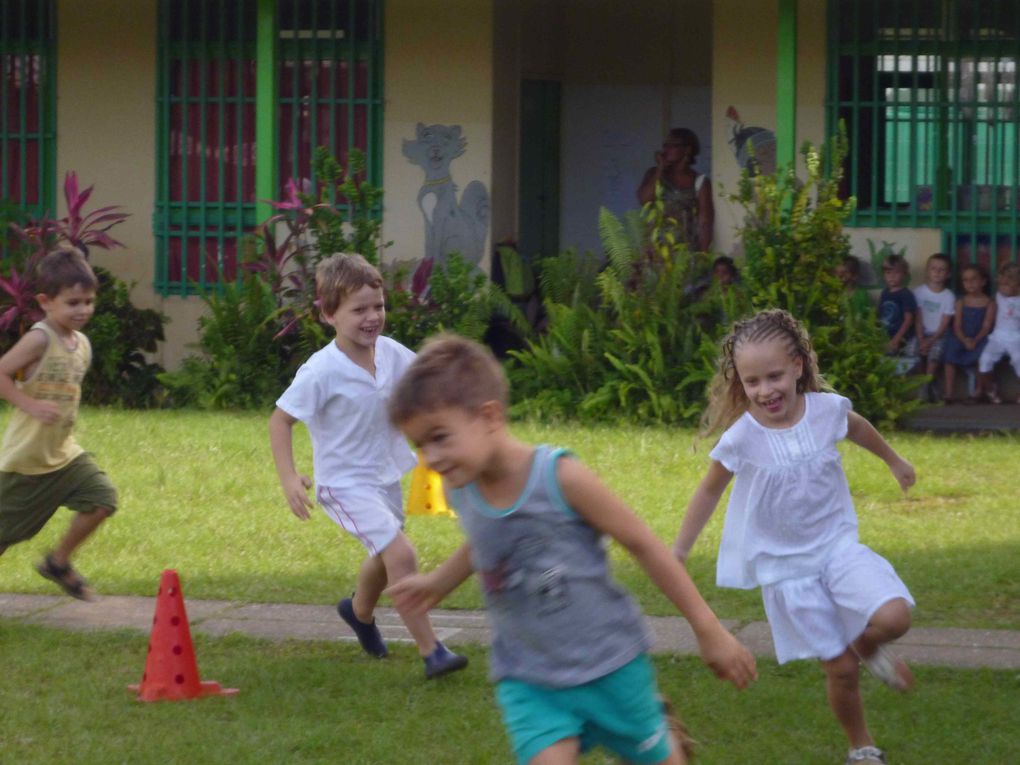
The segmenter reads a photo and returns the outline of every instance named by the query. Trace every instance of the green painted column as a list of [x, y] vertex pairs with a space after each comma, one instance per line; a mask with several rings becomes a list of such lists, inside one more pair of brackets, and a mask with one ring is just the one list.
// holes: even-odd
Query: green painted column
[[778, 0], [779, 17], [777, 35], [776, 159], [778, 167], [784, 167], [792, 163], [796, 156], [796, 101], [797, 79], [796, 75], [797, 57], [797, 0]]
[[278, 129], [276, 115], [278, 89], [277, 62], [278, 37], [276, 27], [276, 0], [258, 0], [257, 9], [256, 44], [256, 78], [255, 173], [256, 219], [259, 224], [270, 216], [274, 210], [264, 200], [276, 199], [278, 195], [277, 171], [278, 141]]

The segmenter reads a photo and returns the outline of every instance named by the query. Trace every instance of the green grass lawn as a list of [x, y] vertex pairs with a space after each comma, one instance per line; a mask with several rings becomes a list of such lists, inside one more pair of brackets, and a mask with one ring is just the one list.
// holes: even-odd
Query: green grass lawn
[[[148, 704], [136, 702], [125, 686], [138, 682], [145, 662], [146, 636], [126, 632], [74, 633], [0, 622], [4, 662], [0, 722], [0, 762], [99, 765], [130, 763], [136, 765], [304, 763], [446, 765], [506, 765], [512, 758], [485, 673], [484, 649], [476, 646], [465, 649], [474, 663], [465, 671], [433, 683], [422, 680], [420, 663], [410, 646], [396, 646], [387, 661], [371, 660], [350, 643], [267, 643], [239, 637], [194, 638], [202, 678], [241, 689], [237, 697]], [[760, 661], [760, 681], [742, 694], [714, 679], [696, 658], [656, 656], [660, 684], [700, 743], [700, 765], [811, 765], [843, 762], [843, 738], [825, 703], [821, 672], [814, 663], [798, 662], [781, 667]], [[1015, 672], [972, 671], [917, 667], [917, 691], [904, 698], [865, 678], [865, 697], [874, 733], [895, 764], [956, 763], [1003, 765], [1016, 761], [1016, 703], [1020, 680]], [[603, 753], [591, 753], [584, 765], [610, 763]]]
[[[162, 569], [177, 568], [188, 597], [270, 602], [326, 603], [351, 590], [363, 549], [320, 512], [304, 524], [291, 515], [279, 489], [268, 446], [265, 416], [249, 413], [149, 412], [85, 409], [80, 419], [79, 439], [111, 476], [121, 494], [121, 509], [80, 552], [79, 565], [100, 593], [154, 595]], [[891, 560], [917, 599], [916, 625], [1020, 629], [1020, 508], [1016, 488], [1018, 438], [1006, 436], [945, 438], [912, 434], [890, 434], [890, 441], [918, 470], [918, 485], [904, 498], [883, 463], [857, 447], [845, 446], [845, 463], [860, 517], [862, 539]], [[688, 499], [704, 472], [711, 443], [703, 442], [692, 452], [693, 432], [679, 429], [601, 428], [532, 424], [514, 426], [525, 440], [569, 446], [627, 500], [667, 544], [673, 540]], [[693, 551], [688, 567], [719, 616], [743, 620], [763, 618], [758, 593], [715, 588], [714, 566], [723, 513], [722, 505]], [[31, 564], [63, 532], [70, 514], [63, 509], [35, 540], [10, 548], [0, 560], [0, 591], [52, 593], [55, 588], [36, 574]], [[454, 519], [411, 517], [407, 527], [425, 569], [436, 566], [462, 539]], [[650, 614], [669, 614], [671, 607], [624, 552], [614, 550], [614, 571]], [[451, 607], [479, 607], [478, 589], [469, 584], [447, 601]], [[296, 439], [297, 463], [311, 470], [310, 446], [301, 428]]]
[[[79, 633], [48, 629], [0, 619], [0, 763], [345, 763], [508, 763], [511, 756], [485, 674], [485, 648], [466, 647], [473, 664], [467, 671], [431, 684], [422, 680], [420, 663], [410, 647], [397, 645], [386, 662], [371, 661], [350, 643], [261, 642], [236, 636], [222, 639], [195, 636], [201, 676], [242, 690], [239, 696], [182, 703], [140, 704], [124, 688], [141, 678], [148, 636], [127, 632]], [[290, 515], [277, 485], [262, 415], [183, 412], [132, 412], [86, 409], [80, 421], [79, 439], [108, 471], [121, 492], [121, 510], [82, 552], [78, 563], [101, 593], [154, 595], [164, 567], [180, 571], [186, 597], [327, 604], [351, 589], [363, 550], [320, 513], [304, 524]], [[861, 521], [862, 538], [893, 561], [917, 599], [916, 625], [1020, 628], [1020, 586], [1016, 563], [1020, 549], [1020, 512], [1015, 487], [1017, 439], [1008, 437], [946, 438], [893, 433], [890, 440], [917, 468], [920, 482], [905, 498], [882, 463], [857, 448], [843, 450]], [[786, 765], [842, 762], [843, 737], [827, 709], [820, 669], [812, 662], [759, 662], [760, 681], [744, 694], [716, 681], [695, 657], [656, 656], [661, 684], [701, 743], [700, 763]], [[904, 699], [866, 678], [866, 703], [874, 732], [895, 763], [1006, 763], [1014, 761], [1019, 674], [915, 666], [918, 690]], [[672, 540], [687, 502], [706, 465], [709, 443], [693, 451], [691, 431], [519, 424], [514, 429], [524, 439], [570, 446], [637, 510], [667, 543]], [[711, 584], [722, 517], [721, 507], [690, 558], [692, 574], [720, 616], [745, 620], [763, 618], [757, 593], [720, 590]], [[64, 529], [69, 515], [63, 511], [35, 540], [11, 548], [0, 560], [0, 591], [54, 593], [54, 587], [33, 572], [32, 563]], [[436, 565], [461, 542], [456, 520], [415, 517], [407, 525], [426, 569]], [[625, 554], [614, 550], [615, 573], [651, 614], [670, 614], [669, 606]], [[448, 604], [455, 607], [479, 607], [477, 588], [465, 585]], [[310, 469], [310, 449], [305, 437], [298, 438], [298, 462]], [[592, 753], [584, 764], [601, 765], [610, 760]]]

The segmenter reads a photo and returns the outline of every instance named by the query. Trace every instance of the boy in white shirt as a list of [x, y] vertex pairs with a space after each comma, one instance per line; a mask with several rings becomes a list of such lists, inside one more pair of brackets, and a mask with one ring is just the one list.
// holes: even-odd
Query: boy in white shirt
[[982, 390], [988, 391], [988, 398], [993, 403], [1002, 403], [991, 374], [995, 365], [1004, 355], [1008, 357], [1015, 373], [1020, 377], [1020, 263], [1005, 263], [998, 269], [997, 291], [995, 297], [995, 326], [979, 359], [978, 366], [979, 383]]
[[[946, 332], [950, 328], [955, 312], [955, 294], [945, 286], [949, 280], [951, 272], [951, 259], [943, 253], [935, 253], [928, 258], [926, 266], [926, 283], [917, 287], [913, 291], [918, 307], [916, 319], [916, 335], [919, 340], [919, 353], [923, 360], [923, 372], [935, 377], [942, 359]], [[928, 398], [932, 401], [936, 400], [932, 383], [928, 387]]]
[[[415, 357], [412, 351], [382, 334], [385, 322], [383, 281], [379, 271], [359, 255], [334, 254], [320, 263], [316, 271], [316, 285], [322, 319], [336, 330], [336, 339], [310, 357], [280, 398], [269, 422], [270, 443], [283, 492], [294, 515], [305, 521], [313, 504], [307, 493], [313, 482], [297, 472], [293, 461], [292, 432], [294, 422], [304, 421], [312, 438], [316, 499], [331, 518], [366, 547], [368, 554], [359, 571], [356, 591], [337, 605], [338, 613], [355, 633], [364, 651], [380, 659], [389, 653], [373, 617], [374, 610], [385, 586], [417, 572], [416, 552], [402, 530], [404, 521], [400, 477], [417, 463], [404, 437], [388, 422], [387, 403], [393, 388]], [[427, 679], [465, 668], [467, 658], [450, 652], [434, 635], [429, 616], [400, 613], [424, 660]]]

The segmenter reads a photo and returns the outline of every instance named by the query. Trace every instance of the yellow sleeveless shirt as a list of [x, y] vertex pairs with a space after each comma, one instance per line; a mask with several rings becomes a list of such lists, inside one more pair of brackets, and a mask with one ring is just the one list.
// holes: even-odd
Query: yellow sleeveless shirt
[[79, 406], [82, 380], [91, 363], [91, 347], [86, 335], [77, 331], [72, 332], [76, 342], [73, 350], [68, 350], [56, 332], [42, 320], [33, 325], [32, 330], [40, 329], [46, 333], [49, 340], [48, 345], [31, 377], [18, 384], [20, 389], [33, 398], [56, 402], [60, 409], [61, 418], [56, 424], [46, 424], [17, 408], [13, 408], [0, 451], [0, 471], [32, 475], [49, 473], [64, 467], [84, 451], [71, 434]]

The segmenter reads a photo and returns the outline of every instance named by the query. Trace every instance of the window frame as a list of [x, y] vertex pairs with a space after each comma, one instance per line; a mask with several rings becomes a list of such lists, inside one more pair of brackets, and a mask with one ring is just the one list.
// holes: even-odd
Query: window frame
[[[946, 5], [923, 7], [908, 0], [893, 0], [880, 8], [871, 0], [829, 0], [826, 121], [828, 133], [837, 132], [841, 119], [846, 126], [850, 150], [844, 169], [844, 193], [858, 200], [847, 225], [857, 227], [937, 228], [943, 230], [943, 250], [965, 261], [982, 260], [992, 271], [1005, 256], [1015, 261], [1020, 244], [1020, 154], [1015, 145], [1020, 107], [1020, 0], [1004, 0], [1002, 5], [951, 0]], [[969, 12], [976, 20], [984, 10], [997, 24], [965, 26]], [[930, 28], [919, 25], [920, 13], [941, 14]], [[980, 131], [992, 131], [983, 146], [994, 154], [981, 158]], [[890, 28], [880, 28], [880, 13], [895, 17]], [[924, 146], [917, 136], [922, 131], [935, 145]], [[882, 197], [892, 187], [891, 199]], [[994, 151], [1005, 152], [996, 161]], [[908, 158], [898, 154], [906, 147]], [[1011, 133], [1014, 145], [1006, 145]], [[1003, 170], [1003, 158], [1011, 164]], [[907, 178], [897, 177], [905, 169]]]
[[[55, 213], [56, 166], [56, 0], [19, 0], [21, 23], [16, 37], [9, 35], [6, 17], [0, 20], [0, 48], [4, 53], [0, 60], [0, 123], [0, 199], [10, 200], [32, 218], [41, 218]], [[37, 128], [29, 131], [27, 124], [27, 96], [24, 88], [19, 95], [19, 125], [9, 125], [7, 63], [8, 57], [26, 59], [38, 55], [39, 65], [39, 95], [35, 111]], [[25, 202], [27, 182], [27, 146], [33, 142], [38, 145], [38, 165], [36, 173], [37, 202]], [[18, 190], [12, 193], [8, 163], [9, 146], [13, 143], [19, 144]], [[26, 15], [34, 4], [36, 34], [29, 36]], [[13, 15], [15, 8], [12, 4], [0, 9], [0, 13]]]

